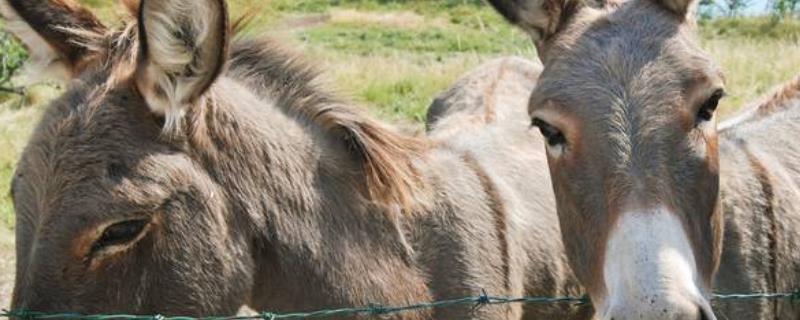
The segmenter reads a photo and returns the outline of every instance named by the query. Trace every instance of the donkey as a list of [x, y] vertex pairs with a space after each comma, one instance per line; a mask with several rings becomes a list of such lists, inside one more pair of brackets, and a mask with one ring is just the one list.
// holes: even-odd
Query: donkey
[[[782, 107], [758, 108], [768, 114], [718, 130], [714, 114], [720, 100], [725, 96], [723, 74], [699, 47], [695, 39], [694, 0], [637, 0], [609, 2], [598, 8], [576, 0], [490, 0], [491, 4], [506, 18], [526, 31], [532, 38], [545, 67], [530, 98], [529, 110], [532, 123], [544, 136], [563, 238], [571, 266], [591, 297], [599, 319], [716, 319], [709, 299], [717, 270], [717, 289], [724, 292], [761, 292], [790, 291], [800, 286], [800, 251], [792, 245], [800, 240], [800, 213], [797, 208], [800, 155], [793, 137], [799, 130], [795, 116], [798, 111], [779, 99], [769, 104]], [[799, 319], [798, 310], [784, 301], [718, 305], [722, 319]], [[771, 109], [784, 109], [792, 111], [775, 112]]]
[[[800, 126], [796, 123], [800, 116], [800, 75], [790, 82], [781, 86], [761, 101], [745, 109], [737, 116], [720, 124], [720, 172], [721, 198], [725, 220], [724, 245], [720, 268], [716, 278], [716, 288], [722, 292], [790, 292], [800, 289], [800, 250], [796, 245], [800, 239], [800, 206], [797, 202], [800, 197], [800, 175], [797, 168], [800, 161], [800, 148], [791, 136], [800, 131]], [[783, 301], [760, 301], [751, 303], [717, 303], [722, 316], [730, 318], [740, 316], [747, 319], [800, 319], [800, 306], [797, 302]]]
[[[11, 186], [16, 213], [17, 270], [11, 308], [23, 310], [180, 315], [231, 315], [244, 304], [254, 309], [280, 312], [368, 305], [398, 305], [478, 295], [483, 290], [493, 295], [559, 296], [580, 294], [578, 285], [566, 261], [551, 190], [535, 196], [531, 183], [549, 185], [545, 164], [544, 152], [529, 142], [541, 138], [524, 124], [498, 121], [490, 110], [525, 109], [524, 97], [507, 106], [480, 83], [464, 91], [487, 90], [483, 107], [464, 111], [459, 103], [440, 102], [442, 114], [486, 113], [482, 127], [448, 135], [432, 129], [431, 137], [409, 136], [366, 116], [322, 88], [316, 72], [299, 58], [267, 40], [233, 40], [236, 23], [229, 20], [223, 0], [148, 0], [126, 3], [137, 19], [119, 30], [109, 30], [88, 11], [68, 0], [1, 0], [9, 26], [45, 64], [72, 81], [65, 93], [48, 107], [22, 155]], [[521, 319], [586, 319], [578, 310], [565, 306], [492, 305], [479, 308], [469, 306], [386, 315], [394, 319]], [[534, 66], [525, 85], [532, 91], [537, 71]], [[448, 115], [429, 125], [450, 128]], [[498, 72], [496, 87], [506, 87], [504, 76]]]

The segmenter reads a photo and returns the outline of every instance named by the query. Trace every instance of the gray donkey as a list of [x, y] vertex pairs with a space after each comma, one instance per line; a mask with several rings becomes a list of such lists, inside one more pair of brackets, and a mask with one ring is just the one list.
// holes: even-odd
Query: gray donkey
[[[394, 306], [481, 294], [555, 296], [580, 294], [566, 261], [542, 152], [535, 144], [541, 137], [519, 121], [506, 121], [509, 107], [524, 111], [525, 96], [503, 101], [492, 88], [506, 88], [511, 80], [532, 90], [538, 70], [530, 64], [510, 63], [486, 67], [496, 82], [475, 82], [459, 92], [485, 92], [479, 107], [461, 105], [458, 90], [440, 102], [430, 138], [402, 134], [358, 112], [320, 87], [314, 70], [270, 41], [232, 40], [236, 23], [229, 20], [222, 0], [150, 0], [126, 3], [137, 18], [120, 30], [108, 30], [90, 12], [67, 0], [3, 0], [3, 13], [11, 28], [28, 46], [41, 63], [72, 80], [67, 91], [48, 107], [23, 154], [11, 186], [16, 212], [17, 269], [11, 308], [49, 312], [116, 313], [183, 315], [231, 315], [244, 304], [254, 309], [284, 312], [380, 304]], [[586, 319], [585, 311], [567, 306], [523, 306], [517, 305], [469, 306], [386, 315], [395, 319]], [[482, 123], [451, 120], [469, 113], [483, 114]], [[455, 130], [455, 125], [469, 126], [469, 130]]]
[[[530, 100], [530, 117], [544, 135], [563, 238], [571, 265], [591, 297], [599, 319], [612, 320], [641, 319], [716, 319], [710, 301], [712, 286], [719, 292], [790, 292], [800, 287], [800, 154], [800, 95], [797, 81], [718, 130], [714, 113], [725, 93], [723, 74], [699, 47], [695, 39], [694, 0], [649, 0], [611, 1], [597, 9], [577, 0], [490, 0], [497, 10], [532, 36], [545, 66]], [[800, 319], [798, 305], [786, 300], [774, 300], [719, 302], [716, 313], [723, 319]]]

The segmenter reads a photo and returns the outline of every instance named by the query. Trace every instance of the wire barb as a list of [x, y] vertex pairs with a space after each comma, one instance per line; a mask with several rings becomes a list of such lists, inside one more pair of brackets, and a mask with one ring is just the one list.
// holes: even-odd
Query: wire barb
[[369, 314], [374, 316], [388, 314], [386, 313], [390, 313], [390, 311], [385, 307], [378, 304], [369, 304]]
[[482, 305], [488, 304], [492, 301], [491, 300], [487, 293], [485, 289], [483, 289], [481, 290], [481, 294], [479, 297], [477, 303], [480, 304], [484, 304]]
[[575, 302], [575, 305], [578, 306], [582, 306], [589, 305], [591, 304], [591, 300], [588, 294], [586, 294], [580, 298], [580, 300]]
[[485, 289], [481, 289], [481, 293], [479, 297], [476, 299], [476, 303], [475, 304], [471, 309], [471, 313], [473, 313], [479, 310], [483, 307], [490, 304], [491, 303], [491, 299], [488, 295]]

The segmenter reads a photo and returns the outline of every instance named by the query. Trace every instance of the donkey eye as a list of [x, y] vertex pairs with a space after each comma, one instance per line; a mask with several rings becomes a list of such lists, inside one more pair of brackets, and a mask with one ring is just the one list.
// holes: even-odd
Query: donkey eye
[[697, 118], [698, 125], [700, 122], [709, 121], [713, 118], [714, 113], [717, 109], [720, 101], [725, 95], [725, 93], [722, 89], [718, 89], [720, 90], [715, 91], [713, 95], [702, 105], [698, 111]]
[[92, 252], [96, 252], [105, 248], [128, 244], [138, 239], [145, 229], [145, 227], [149, 224], [149, 220], [140, 219], [117, 222], [109, 226], [105, 229], [100, 237], [92, 246]]
[[565, 144], [566, 140], [562, 132], [558, 129], [539, 118], [534, 118], [532, 122], [532, 126], [538, 127], [541, 133], [545, 138], [549, 146], [556, 146]]

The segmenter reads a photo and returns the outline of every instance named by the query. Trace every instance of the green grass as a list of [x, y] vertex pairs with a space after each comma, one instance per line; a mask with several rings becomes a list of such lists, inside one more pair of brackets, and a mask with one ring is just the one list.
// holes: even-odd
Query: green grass
[[505, 52], [511, 52], [530, 45], [529, 40], [508, 29], [505, 33], [491, 33], [491, 35], [499, 36], [498, 41], [492, 41], [488, 33], [473, 32], [469, 29], [461, 27], [434, 27], [416, 30], [406, 30], [388, 26], [366, 26], [353, 23], [328, 25], [316, 27], [301, 34], [301, 40], [335, 51], [359, 55], [384, 54], [400, 51], [405, 53], [418, 54], [430, 53], [442, 55], [465, 52], [483, 54], [497, 54]]
[[[0, 33], [0, 50], [3, 54], [0, 57], [0, 103], [1, 103], [17, 96], [18, 95], [12, 92], [8, 92], [5, 90], [16, 90], [12, 81], [13, 76], [20, 70], [24, 62], [28, 57], [28, 55], [24, 48], [8, 33]], [[2, 28], [2, 24], [0, 24], [0, 28]]]
[[323, 69], [327, 70], [326, 76], [330, 86], [339, 91], [344, 96], [350, 97], [367, 106], [381, 117], [398, 121], [422, 122], [432, 98], [452, 84], [455, 79], [482, 60], [482, 55], [460, 54], [447, 57], [432, 55], [420, 55], [411, 60], [402, 53], [380, 55], [362, 56], [337, 53], [333, 54], [321, 49], [309, 51], [310, 56], [317, 60]]
[[723, 116], [733, 113], [748, 102], [752, 102], [781, 84], [800, 74], [800, 46], [795, 42], [773, 39], [738, 38], [733, 41], [728, 38], [704, 39], [703, 46], [723, 69], [726, 77], [726, 90], [729, 95], [722, 103], [721, 112]]
[[0, 225], [13, 226], [13, 208], [10, 199], [10, 183], [14, 170], [14, 166], [21, 151], [23, 149], [32, 126], [37, 119], [40, 112], [40, 108], [28, 108], [17, 110], [8, 107], [12, 104], [6, 104], [0, 108], [0, 151], [0, 188]]
[[796, 42], [800, 39], [800, 20], [788, 19], [784, 19], [780, 20], [767, 17], [761, 18], [736, 19], [728, 18], [724, 18], [701, 22], [701, 33], [704, 38], [722, 37], [731, 38], [770, 39], [777, 40], [783, 42], [787, 41]]
[[[229, 0], [232, 16], [258, 12], [245, 32], [250, 35], [267, 34], [300, 51], [326, 71], [324, 75], [331, 88], [372, 110], [381, 117], [395, 121], [418, 122], [423, 120], [428, 105], [433, 97], [453, 83], [456, 78], [482, 62], [494, 57], [513, 54], [535, 59], [535, 51], [527, 37], [506, 23], [480, 0]], [[702, 44], [726, 72], [730, 98], [725, 100], [721, 112], [730, 113], [747, 101], [751, 101], [800, 72], [800, 22], [789, 20], [778, 23], [770, 19], [707, 20], [701, 24]], [[51, 90], [31, 90], [25, 107], [20, 108], [20, 99], [0, 94], [0, 224], [11, 225], [13, 211], [8, 196], [8, 185], [17, 159], [35, 122], [48, 99], [58, 92]], [[95, 12], [110, 26], [126, 15], [116, 0], [80, 0]], [[0, 49], [4, 54], [0, 68], [12, 66], [23, 57], [17, 44], [4, 41], [0, 35]], [[3, 78], [0, 70], [0, 86]]]
[[321, 13], [326, 12], [331, 8], [349, 8], [376, 11], [385, 11], [410, 10], [422, 13], [435, 15], [448, 10], [465, 7], [474, 8], [481, 7], [485, 7], [482, 0], [439, 0], [435, 1], [425, 0], [303, 0], [299, 1], [295, 0], [272, 0], [269, 5], [273, 7], [278, 11], [289, 12]]

